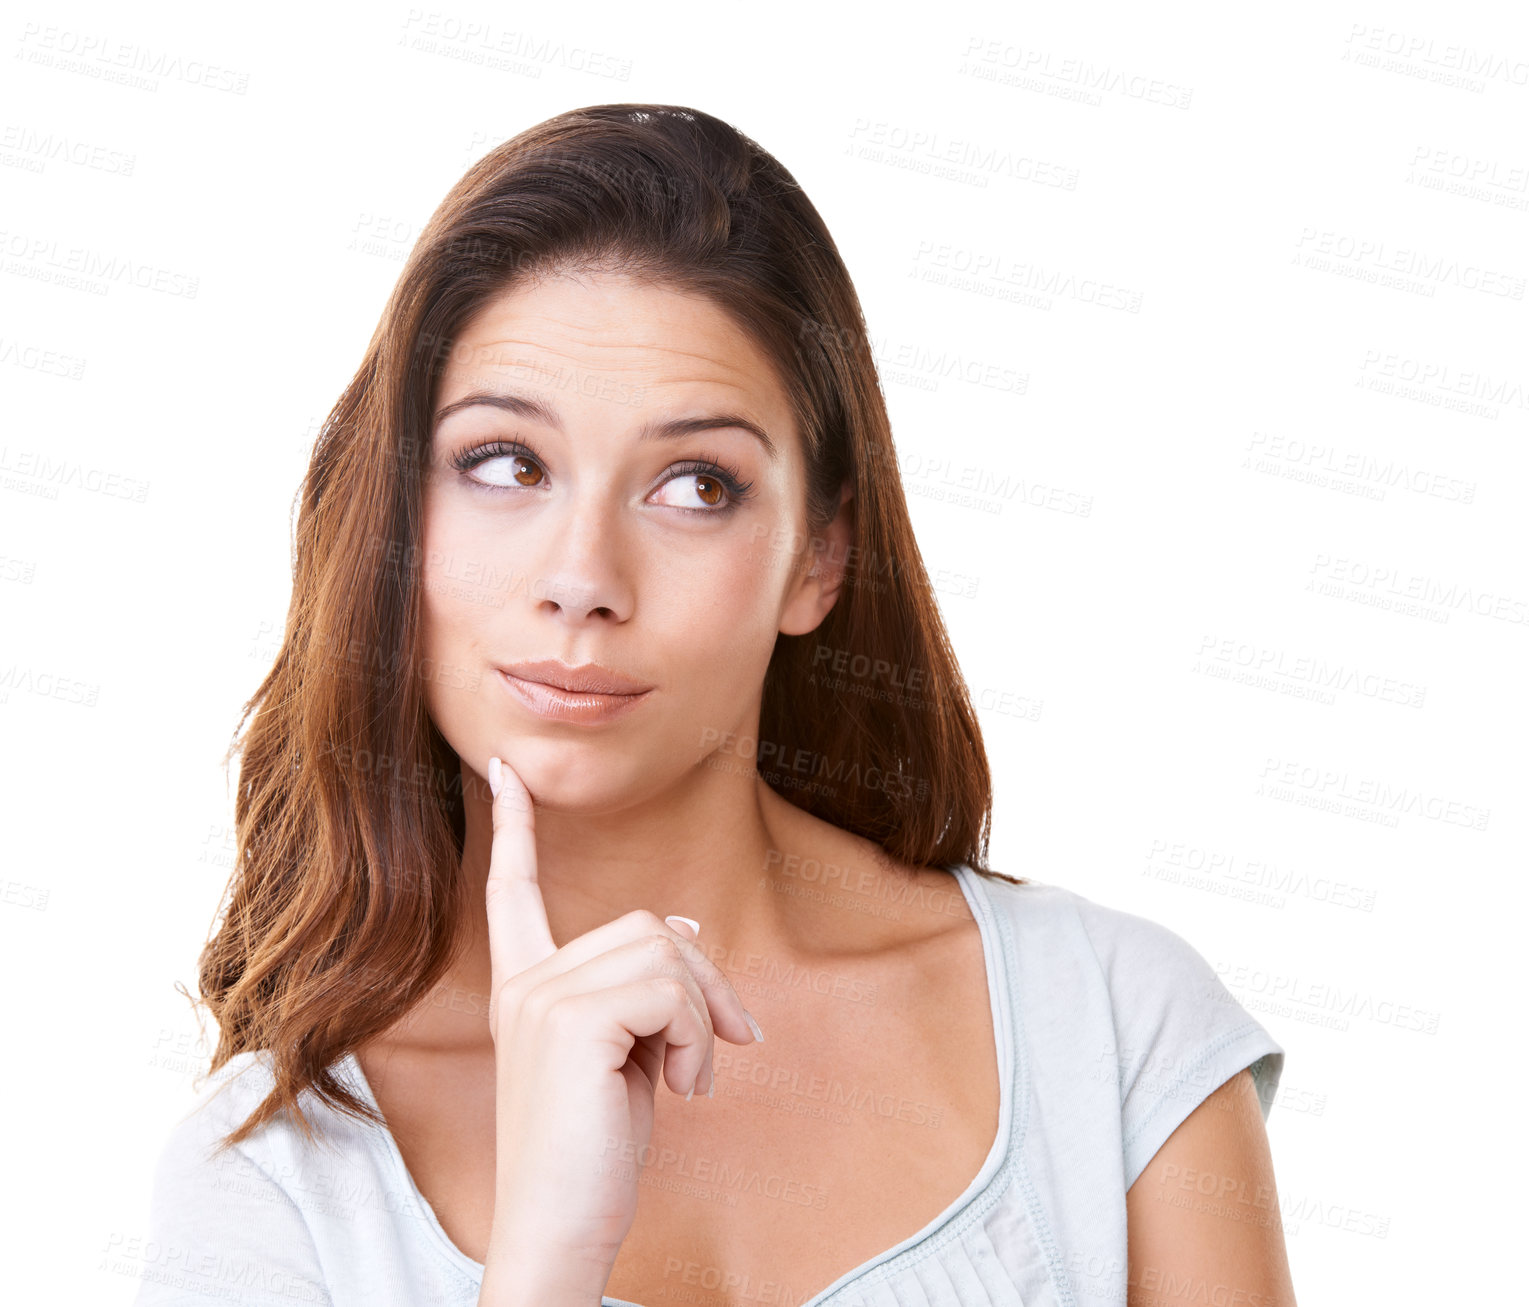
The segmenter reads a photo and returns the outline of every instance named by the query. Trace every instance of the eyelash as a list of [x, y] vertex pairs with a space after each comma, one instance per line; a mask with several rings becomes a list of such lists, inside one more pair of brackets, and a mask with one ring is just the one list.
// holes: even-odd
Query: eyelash
[[[674, 479], [687, 475], [704, 475], [720, 481], [729, 498], [727, 504], [714, 508], [695, 508], [674, 505], [682, 512], [713, 516], [732, 511], [751, 496], [754, 482], [742, 480], [740, 470], [710, 456], [699, 460], [687, 460], [676, 466]], [[519, 457], [534, 462], [545, 471], [545, 464], [529, 447], [517, 441], [496, 440], [460, 451], [451, 458], [451, 466], [464, 475], [483, 462], [500, 457]], [[494, 485], [478, 482], [481, 487], [490, 491], [502, 491], [532, 488]]]

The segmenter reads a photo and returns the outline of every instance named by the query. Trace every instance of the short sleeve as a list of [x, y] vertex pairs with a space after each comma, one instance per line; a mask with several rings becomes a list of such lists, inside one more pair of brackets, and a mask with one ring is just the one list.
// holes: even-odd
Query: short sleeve
[[214, 1145], [236, 1124], [223, 1097], [213, 1094], [173, 1127], [160, 1152], [154, 1171], [147, 1236], [135, 1249], [128, 1240], [115, 1252], [124, 1262], [124, 1271], [141, 1280], [133, 1307], [202, 1307], [233, 1302], [260, 1305], [330, 1304], [313, 1238], [295, 1201], [246, 1148], [237, 1145], [214, 1156]]
[[1205, 1098], [1243, 1069], [1250, 1069], [1266, 1122], [1284, 1067], [1284, 1049], [1232, 995], [1203, 956], [1176, 932], [1145, 918], [1078, 898], [1078, 909], [1104, 975], [1112, 1007], [1119, 1060], [1122, 1134], [1126, 1189], [1132, 1185], [1165, 1141]]

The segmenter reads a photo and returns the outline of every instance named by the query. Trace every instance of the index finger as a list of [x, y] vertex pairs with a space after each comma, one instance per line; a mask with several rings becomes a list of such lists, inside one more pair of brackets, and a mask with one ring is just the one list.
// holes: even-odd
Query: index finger
[[486, 894], [493, 1000], [500, 985], [556, 952], [538, 882], [532, 798], [513, 768], [496, 756], [489, 761], [489, 781], [493, 797], [491, 805], [493, 829]]

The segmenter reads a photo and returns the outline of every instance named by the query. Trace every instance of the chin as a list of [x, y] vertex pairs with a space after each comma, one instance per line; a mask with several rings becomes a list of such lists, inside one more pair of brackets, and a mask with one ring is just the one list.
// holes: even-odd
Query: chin
[[618, 754], [605, 742], [581, 743], [521, 738], [507, 748], [503, 756], [523, 782], [536, 805], [550, 811], [595, 814], [616, 811], [645, 800], [664, 788], [670, 779], [661, 768], [625, 749]]

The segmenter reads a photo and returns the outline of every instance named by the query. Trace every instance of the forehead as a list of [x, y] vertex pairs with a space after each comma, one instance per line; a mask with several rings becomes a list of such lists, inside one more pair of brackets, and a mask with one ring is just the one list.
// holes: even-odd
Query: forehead
[[763, 428], [783, 434], [794, 429], [789, 400], [769, 357], [721, 306], [705, 297], [606, 271], [554, 276], [510, 288], [485, 305], [464, 326], [453, 343], [439, 386], [436, 411], [475, 391], [513, 382], [559, 411], [578, 412], [603, 402], [646, 413], [717, 403], [747, 411]]

